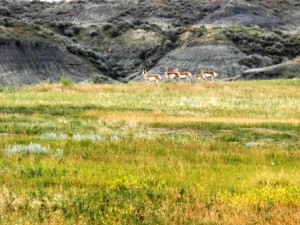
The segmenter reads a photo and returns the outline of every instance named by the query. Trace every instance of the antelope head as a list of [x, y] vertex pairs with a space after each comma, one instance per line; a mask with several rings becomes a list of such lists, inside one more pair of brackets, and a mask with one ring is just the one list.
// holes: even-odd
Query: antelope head
[[147, 73], [146, 69], [143, 69], [142, 74], [145, 78]]

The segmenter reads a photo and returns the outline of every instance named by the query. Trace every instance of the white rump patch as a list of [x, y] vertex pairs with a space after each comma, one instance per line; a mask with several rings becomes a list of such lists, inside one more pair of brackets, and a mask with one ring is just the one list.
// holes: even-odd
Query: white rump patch
[[176, 78], [176, 75], [175, 74], [171, 74], [166, 76], [170, 79]]

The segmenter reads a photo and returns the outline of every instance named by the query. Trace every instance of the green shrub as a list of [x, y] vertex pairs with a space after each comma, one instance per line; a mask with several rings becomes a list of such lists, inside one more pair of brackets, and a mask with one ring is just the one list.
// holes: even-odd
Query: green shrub
[[72, 86], [73, 85], [73, 81], [69, 78], [65, 77], [62, 77], [59, 82], [61, 84], [66, 87]]

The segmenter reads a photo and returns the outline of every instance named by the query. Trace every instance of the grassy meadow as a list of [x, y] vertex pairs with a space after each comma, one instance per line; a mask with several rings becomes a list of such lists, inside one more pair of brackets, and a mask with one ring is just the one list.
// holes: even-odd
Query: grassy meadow
[[273, 81], [178, 83], [164, 83], [159, 85], [143, 83], [120, 85], [80, 85], [44, 84], [20, 88], [4, 88], [0, 94], [0, 224], [300, 224], [300, 80], [277, 80]]

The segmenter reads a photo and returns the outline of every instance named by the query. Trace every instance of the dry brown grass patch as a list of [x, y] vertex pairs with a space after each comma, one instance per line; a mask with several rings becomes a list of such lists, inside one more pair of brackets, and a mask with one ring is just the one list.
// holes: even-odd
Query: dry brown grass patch
[[300, 55], [298, 58], [297, 56], [294, 60], [294, 62], [300, 63]]
[[176, 116], [172, 115], [158, 113], [130, 112], [107, 112], [91, 110], [92, 111], [87, 111], [81, 114], [82, 117], [90, 117], [114, 122], [118, 122], [131, 121], [145, 123], [165, 123], [170, 122], [168, 123], [197, 122], [224, 123], [227, 124], [251, 124], [272, 123], [279, 123], [296, 125], [300, 124], [300, 119], [267, 119], [249, 118], [213, 117], [204, 117], [188, 116], [180, 115]]

